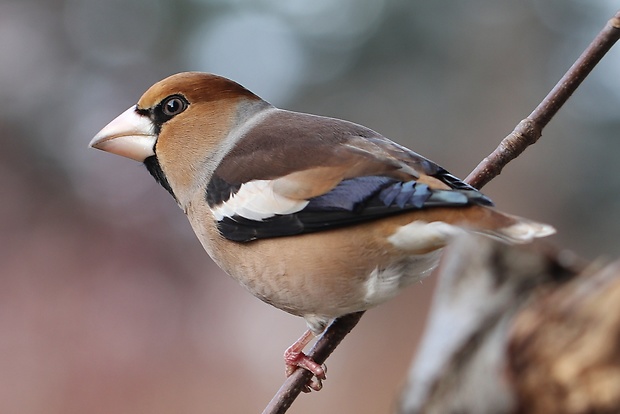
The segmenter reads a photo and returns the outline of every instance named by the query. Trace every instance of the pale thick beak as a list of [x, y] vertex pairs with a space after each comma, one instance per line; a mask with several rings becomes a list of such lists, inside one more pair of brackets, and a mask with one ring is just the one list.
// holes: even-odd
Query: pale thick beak
[[89, 143], [89, 147], [94, 148], [129, 158], [142, 162], [149, 157], [155, 155], [154, 148], [157, 138], [155, 134], [153, 125], [149, 118], [141, 115], [136, 112], [136, 107], [132, 106], [112, 121], [99, 132]]

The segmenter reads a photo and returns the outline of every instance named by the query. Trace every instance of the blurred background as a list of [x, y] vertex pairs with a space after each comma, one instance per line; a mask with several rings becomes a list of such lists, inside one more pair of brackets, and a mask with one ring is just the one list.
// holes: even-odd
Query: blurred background
[[[204, 253], [179, 208], [138, 163], [86, 148], [89, 141], [107, 122], [134, 103], [151, 84], [173, 73], [189, 70], [209, 71], [232, 78], [279, 107], [347, 119], [370, 127], [432, 159], [464, 178], [539, 102], [617, 9], [617, 1], [591, 0], [468, 1], [354, 0], [185, 0], [173, 2], [162, 0], [0, 0], [0, 145], [0, 411], [4, 413], [254, 413], [262, 410], [283, 381], [282, 351], [306, 329], [303, 321], [259, 302], [222, 274]], [[620, 257], [620, 48], [615, 47], [544, 132], [544, 137], [484, 189], [503, 210], [553, 224], [559, 232], [551, 241], [588, 259]], [[434, 283], [430, 278], [389, 303], [369, 312], [330, 359], [328, 380], [320, 394], [302, 395], [290, 413], [388, 413], [393, 406], [422, 330]]]

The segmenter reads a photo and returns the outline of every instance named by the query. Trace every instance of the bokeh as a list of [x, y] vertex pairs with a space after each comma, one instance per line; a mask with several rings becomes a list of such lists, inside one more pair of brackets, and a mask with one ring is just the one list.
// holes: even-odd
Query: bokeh
[[[364, 124], [438, 162], [462, 178], [523, 118], [533, 109], [617, 9], [617, 1], [591, 0], [468, 1], [352, 0], [108, 0], [0, 0], [0, 189], [0, 413], [259, 413], [283, 381], [282, 351], [306, 329], [303, 321], [261, 303], [224, 275], [204, 253], [179, 208], [138, 163], [86, 148], [89, 141], [108, 121], [137, 101], [141, 93], [160, 78], [185, 70], [211, 71], [236, 80], [274, 104], [289, 109], [342, 118]], [[544, 132], [544, 137], [484, 189], [501, 209], [555, 225], [559, 233], [549, 241], [588, 259], [620, 257], [620, 49], [612, 50]], [[331, 358], [324, 391], [299, 398], [291, 413], [390, 413], [422, 331], [434, 283], [432, 278], [409, 289], [393, 301], [371, 311]]]

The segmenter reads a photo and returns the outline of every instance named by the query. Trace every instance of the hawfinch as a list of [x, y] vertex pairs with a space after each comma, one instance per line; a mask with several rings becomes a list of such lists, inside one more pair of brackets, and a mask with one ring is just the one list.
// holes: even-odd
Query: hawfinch
[[517, 244], [554, 233], [554, 228], [494, 210], [491, 200], [435, 163], [365, 127], [347, 121], [278, 109], [234, 81], [211, 74], [193, 72], [176, 74], [155, 84], [131, 107], [103, 128], [90, 143], [91, 147], [143, 162], [155, 180], [171, 194], [188, 218], [195, 233], [210, 257], [226, 272], [258, 298], [278, 308], [304, 318], [309, 330], [284, 353], [288, 375], [301, 366], [316, 375], [311, 387], [319, 390], [325, 369], [303, 354], [303, 348], [336, 317], [370, 308], [395, 296], [405, 287], [427, 276], [437, 264], [441, 250], [454, 235], [468, 230]]

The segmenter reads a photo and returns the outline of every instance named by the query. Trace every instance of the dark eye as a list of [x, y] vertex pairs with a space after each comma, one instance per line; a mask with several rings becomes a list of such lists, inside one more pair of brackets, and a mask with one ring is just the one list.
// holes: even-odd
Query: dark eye
[[162, 110], [165, 115], [171, 117], [176, 115], [182, 112], [186, 109], [188, 105], [186, 101], [182, 98], [178, 96], [171, 96], [167, 98], [162, 102]]

